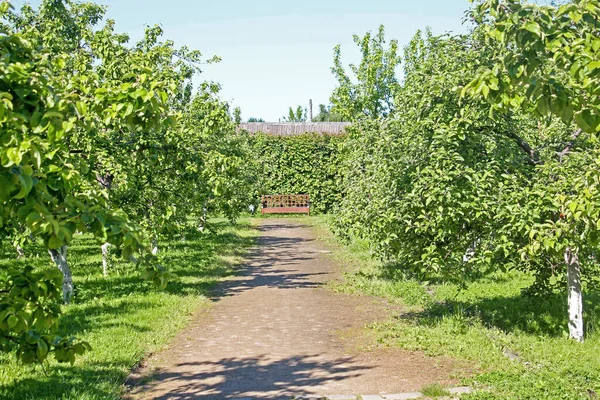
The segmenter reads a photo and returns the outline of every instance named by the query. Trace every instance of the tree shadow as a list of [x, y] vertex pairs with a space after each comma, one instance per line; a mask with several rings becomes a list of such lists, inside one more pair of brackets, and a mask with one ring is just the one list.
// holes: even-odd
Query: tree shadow
[[288, 398], [294, 395], [315, 394], [311, 389], [330, 382], [340, 381], [360, 376], [373, 367], [357, 364], [352, 357], [345, 357], [330, 361], [322, 361], [317, 354], [294, 356], [272, 361], [264, 356], [227, 358], [215, 362], [209, 361], [182, 363], [175, 365], [173, 373], [158, 369], [149, 376], [136, 377], [128, 381], [127, 386], [136, 388], [135, 393], [155, 392], [155, 389], [168, 387], [168, 392], [154, 399], [220, 399], [237, 398], [259, 394], [273, 399]]
[[[407, 317], [411, 318], [421, 325], [431, 326], [436, 325], [446, 318], [453, 317], [468, 323], [480, 323], [489, 328], [497, 328], [504, 332], [521, 332], [526, 334], [553, 337], [563, 336], [568, 330], [567, 303], [566, 294], [557, 293], [541, 297], [535, 297], [522, 295], [508, 296], [497, 296], [484, 298], [474, 301], [450, 300], [439, 303], [433, 303], [420, 312], [410, 313]], [[584, 299], [584, 316], [589, 330], [598, 325], [600, 313], [600, 292], [587, 293]]]
[[267, 232], [276, 229], [282, 230], [302, 228], [310, 228], [309, 224], [299, 222], [297, 223], [263, 223], [256, 228], [262, 232]]
[[[222, 277], [235, 274], [239, 271], [233, 261], [226, 258], [239, 256], [254, 243], [254, 238], [220, 228], [213, 232], [199, 232], [193, 228], [185, 232], [185, 242], [179, 238], [162, 242], [161, 263], [178, 276], [163, 290], [142, 278], [140, 272], [133, 264], [122, 261], [114, 255], [107, 278], [102, 275], [101, 251], [99, 242], [89, 235], [76, 237], [68, 253], [70, 266], [74, 276], [76, 293], [71, 306], [66, 307], [59, 324], [59, 334], [64, 337], [75, 336], [86, 339], [89, 332], [96, 332], [117, 330], [147, 334], [152, 328], [144, 322], [127, 321], [126, 316], [158, 307], [156, 298], [151, 293], [165, 293], [180, 296], [200, 295], [209, 296]], [[44, 374], [39, 366], [33, 371], [26, 366], [17, 366], [12, 356], [0, 357], [0, 369], [12, 370], [8, 376], [16, 373], [13, 379], [4, 379], [0, 389], [0, 398], [15, 399], [57, 399], [61, 398], [86, 399], [115, 399], [119, 397], [117, 382], [124, 382], [130, 368], [140, 354], [122, 353], [131, 355], [123, 360], [120, 355], [111, 356], [107, 363], [94, 363], [94, 350], [74, 366], [51, 364]], [[55, 268], [46, 252], [35, 243], [25, 248], [28, 256], [19, 263], [32, 264], [41, 269]], [[3, 248], [5, 254], [11, 257], [10, 248]], [[11, 259], [10, 264], [15, 266], [15, 260]]]
[[[245, 237], [231, 232], [203, 233], [194, 229], [187, 232], [185, 241], [175, 240], [161, 244], [160, 262], [175, 274], [175, 278], [167, 285], [166, 292], [177, 295], [210, 295], [212, 288], [224, 277], [234, 275], [237, 269], [236, 265], [225, 258], [238, 256], [255, 242], [252, 237]], [[76, 281], [74, 303], [79, 304], [92, 302], [98, 299], [114, 299], [128, 296], [134, 293], [138, 295], [158, 290], [152, 283], [144, 280], [131, 264], [113, 257], [108, 277], [104, 277], [100, 273], [102, 267], [99, 258], [100, 248], [93, 238], [82, 238], [73, 249], [70, 256], [70, 262]]]
[[[276, 261], [281, 266], [312, 259], [317, 253], [308, 250], [299, 254], [293, 247], [300, 243], [307, 243], [313, 240], [291, 237], [262, 236], [258, 240], [227, 231], [208, 233], [189, 228], [185, 234], [185, 241], [173, 240], [162, 245], [162, 261], [177, 276], [163, 289], [159, 289], [131, 269], [131, 265], [118, 260], [107, 278], [100, 274], [99, 254], [100, 250], [97, 241], [90, 237], [78, 238], [77, 246], [73, 246], [70, 256], [73, 273], [76, 278], [74, 303], [82, 306], [68, 311], [61, 319], [61, 331], [66, 335], [72, 335], [109, 326], [111, 317], [152, 306], [151, 302], [131, 300], [130, 295], [142, 296], [147, 293], [161, 291], [175, 295], [188, 295], [205, 296], [217, 301], [222, 297], [235, 295], [260, 286], [276, 287], [282, 289], [315, 288], [321, 285], [320, 273], [291, 273], [283, 269], [272, 268]], [[226, 258], [238, 256], [253, 245], [245, 263], [241, 267]], [[276, 224], [258, 228], [265, 232], [269, 229], [292, 229], [298, 226], [293, 224]], [[239, 277], [229, 282], [222, 282], [224, 277]], [[142, 331], [148, 328], [132, 325], [132, 329]], [[124, 275], [119, 275], [120, 270], [125, 270]], [[110, 300], [113, 304], [107, 304], [105, 300]]]
[[0, 399], [13, 400], [33, 400], [78, 399], [115, 399], [119, 398], [119, 393], [115, 393], [115, 387], [112, 382], [125, 380], [127, 374], [126, 370], [113, 363], [95, 362], [90, 362], [83, 366], [77, 365], [73, 366], [61, 364], [53, 367], [46, 375], [37, 367], [37, 372], [31, 373], [29, 377], [13, 381], [8, 384], [0, 385]]
[[[177, 296], [202, 295], [210, 297], [215, 301], [224, 296], [229, 296], [260, 286], [276, 287], [281, 290], [320, 287], [326, 277], [322, 272], [286, 270], [287, 266], [312, 259], [320, 253], [309, 246], [312, 239], [268, 235], [271, 229], [284, 229], [295, 229], [304, 224], [286, 223], [268, 223], [258, 229], [263, 233], [259, 240], [222, 229], [207, 234], [191, 228], [184, 233], [185, 240], [179, 239], [161, 243], [160, 260], [178, 277], [170, 282], [164, 292]], [[102, 276], [100, 244], [90, 236], [78, 237], [69, 251], [69, 260], [75, 279], [76, 294], [73, 306], [68, 307], [60, 322], [60, 334], [66, 336], [84, 336], [88, 333], [115, 327], [115, 320], [140, 310], [150, 309], [157, 306], [146, 293], [162, 291], [144, 280], [131, 264], [115, 260], [107, 277]], [[68, 366], [53, 364], [46, 375], [24, 372], [21, 376], [0, 388], [0, 397], [15, 399], [94, 398], [116, 398], [114, 392], [115, 382], [123, 382], [132, 363], [132, 358], [125, 360], [112, 360], [103, 364], [87, 360], [82, 365]], [[274, 362], [267, 370], [262, 359], [239, 359], [225, 360], [229, 375], [256, 373], [258, 378], [252, 380], [264, 379], [266, 387], [308, 386], [358, 373], [360, 366], [349, 369], [343, 365], [346, 361], [340, 359], [338, 363], [321, 363], [306, 356]], [[119, 327], [125, 325], [132, 332], [148, 332], [150, 328], [142, 324], [117, 322]], [[237, 266], [231, 258], [239, 256], [254, 244], [244, 266]], [[40, 259], [34, 261], [44, 268], [53, 268], [46, 254], [40, 254]], [[270, 380], [268, 370], [277, 372], [282, 380]], [[219, 284], [224, 278], [236, 275], [231, 281]]]
[[86, 305], [75, 309], [71, 309], [66, 313], [61, 316], [59, 327], [61, 334], [65, 336], [77, 336], [85, 332], [103, 329], [108, 329], [112, 327], [121, 327], [126, 326], [133, 331], [142, 332], [146, 332], [150, 330], [147, 326], [131, 323], [125, 323], [121, 321], [116, 324], [114, 321], [116, 317], [132, 313], [138, 310], [152, 308], [155, 304], [149, 301], [136, 301], [124, 299], [115, 304], [107, 304], [103, 302], [97, 305]]
[[[306, 289], [321, 287], [326, 281], [329, 274], [319, 270], [311, 271], [304, 266], [302, 271], [293, 267], [301, 262], [313, 260], [321, 254], [305, 245], [315, 241], [315, 239], [296, 237], [285, 237], [262, 234], [257, 240], [256, 244], [245, 257], [245, 267], [241, 272], [238, 278], [231, 282], [227, 282], [218, 287], [215, 293], [215, 298], [237, 295], [245, 291], [261, 287], [277, 288], [281, 290], [290, 289]], [[272, 229], [284, 230], [293, 229], [303, 225], [293, 224], [274, 224], [270, 225], [262, 225], [259, 229], [266, 233]], [[303, 246], [299, 250], [298, 245]]]

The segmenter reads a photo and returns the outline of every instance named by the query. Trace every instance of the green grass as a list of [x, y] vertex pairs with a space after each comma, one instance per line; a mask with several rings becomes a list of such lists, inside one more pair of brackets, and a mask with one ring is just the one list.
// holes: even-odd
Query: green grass
[[[160, 243], [162, 263], [178, 276], [162, 291], [140, 278], [139, 273], [129, 265], [115, 263], [108, 277], [103, 277], [99, 245], [91, 238], [84, 236], [76, 239], [69, 249], [69, 261], [75, 280], [76, 290], [72, 305], [65, 307], [60, 323], [61, 334], [76, 336], [89, 342], [94, 349], [78, 359], [74, 366], [52, 363], [44, 368], [18, 365], [12, 355], [0, 355], [0, 399], [75, 399], [79, 400], [120, 399], [125, 380], [131, 369], [147, 355], [164, 347], [175, 334], [185, 326], [195, 311], [210, 305], [209, 292], [215, 285], [235, 273], [237, 264], [258, 233], [246, 222], [242, 222], [234, 229], [222, 221], [213, 221], [213, 226], [220, 227], [217, 233], [209, 234], [191, 230], [186, 233], [186, 239]], [[27, 260], [15, 261], [12, 250], [0, 254], [0, 271], [8, 266], [29, 262], [41, 268], [52, 268], [49, 258], [39, 247], [25, 248], [29, 256]]]
[[446, 396], [450, 396], [451, 394], [449, 391], [439, 384], [435, 383], [436, 384], [431, 384], [423, 387], [420, 392], [425, 396], [428, 397], [432, 398]]
[[478, 392], [460, 397], [467, 399], [591, 399], [600, 393], [600, 292], [585, 292], [585, 319], [587, 330], [585, 343], [579, 344], [568, 339], [565, 293], [539, 299], [523, 296], [521, 291], [533, 281], [532, 277], [518, 272], [491, 275], [471, 283], [462, 291], [457, 285], [446, 283], [425, 283], [403, 279], [397, 271], [374, 260], [365, 245], [359, 242], [349, 246], [339, 245], [327, 231], [325, 218], [318, 217], [309, 219], [325, 241], [331, 245], [332, 255], [345, 269], [345, 281], [332, 284], [334, 290], [346, 292], [359, 292], [382, 297], [404, 305], [405, 312], [388, 321], [373, 325], [381, 343], [413, 350], [420, 350], [431, 356], [445, 355], [467, 361], [473, 372], [472, 377], [464, 377], [463, 383], [476, 388]]

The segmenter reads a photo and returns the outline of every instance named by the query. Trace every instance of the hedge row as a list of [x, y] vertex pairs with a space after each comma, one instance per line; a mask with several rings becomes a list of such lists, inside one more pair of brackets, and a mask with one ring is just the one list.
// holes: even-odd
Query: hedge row
[[256, 134], [252, 136], [251, 141], [258, 166], [258, 194], [309, 194], [311, 198], [311, 209], [318, 213], [327, 213], [341, 200], [340, 174], [339, 170], [340, 162], [340, 150], [344, 137], [340, 136], [307, 133], [302, 135], [284, 136], [278, 136], [266, 134]]

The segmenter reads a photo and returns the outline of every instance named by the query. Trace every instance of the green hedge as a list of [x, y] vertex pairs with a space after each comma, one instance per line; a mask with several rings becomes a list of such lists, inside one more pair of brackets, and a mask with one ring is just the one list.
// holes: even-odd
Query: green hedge
[[307, 133], [299, 135], [287, 136], [278, 136], [266, 134], [256, 134], [252, 136], [251, 141], [258, 166], [258, 194], [309, 194], [311, 198], [311, 209], [317, 213], [326, 213], [341, 200], [341, 191], [339, 169], [340, 162], [339, 153], [344, 136]]

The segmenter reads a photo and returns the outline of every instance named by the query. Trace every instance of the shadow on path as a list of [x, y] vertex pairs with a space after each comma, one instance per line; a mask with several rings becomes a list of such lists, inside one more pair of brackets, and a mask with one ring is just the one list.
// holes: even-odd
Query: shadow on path
[[[242, 398], [246, 396], [254, 396], [263, 393], [270, 393], [269, 398], [288, 398], [293, 395], [312, 394], [307, 388], [319, 386], [327, 382], [343, 380], [358, 376], [370, 367], [356, 365], [350, 357], [325, 362], [317, 359], [318, 354], [303, 356], [296, 356], [269, 362], [266, 355], [256, 357], [238, 358], [227, 358], [216, 361], [203, 361], [177, 364], [174, 372], [167, 372], [157, 371], [153, 378], [160, 381], [164, 384], [169, 382], [177, 388], [164, 395], [154, 398], [165, 400]], [[179, 373], [176, 368], [199, 369], [200, 373]]]
[[220, 286], [213, 296], [214, 305], [209, 310], [198, 315], [186, 329], [179, 334], [168, 349], [152, 357], [147, 366], [132, 375], [129, 381], [134, 399], [175, 399], [288, 398], [294, 395], [326, 394], [395, 393], [419, 388], [424, 384], [434, 382], [451, 382], [452, 363], [440, 359], [432, 360], [420, 354], [398, 351], [362, 350], [363, 330], [367, 324], [389, 317], [390, 309], [378, 299], [335, 293], [320, 287], [339, 276], [339, 268], [331, 258], [323, 255], [329, 252], [314, 236], [314, 231], [307, 225], [284, 220], [265, 220], [259, 228], [261, 232], [256, 245], [245, 259], [245, 266], [239, 276]]
[[[300, 224], [286, 224], [264, 224], [257, 228], [263, 233], [257, 240], [257, 244], [245, 258], [245, 264], [249, 266], [237, 279], [222, 285], [216, 290], [213, 299], [217, 301], [221, 298], [240, 294], [245, 291], [261, 287], [267, 287], [281, 289], [316, 288], [322, 285], [330, 274], [319, 270], [305, 270], [301, 272], [284, 268], [292, 267], [300, 263], [309, 263], [322, 253], [310, 246], [316, 239], [293, 236], [294, 231], [300, 228], [308, 228], [308, 226]], [[290, 237], [282, 236], [273, 236], [266, 234], [273, 230], [290, 234]]]

